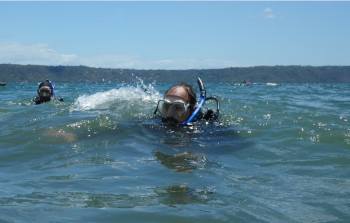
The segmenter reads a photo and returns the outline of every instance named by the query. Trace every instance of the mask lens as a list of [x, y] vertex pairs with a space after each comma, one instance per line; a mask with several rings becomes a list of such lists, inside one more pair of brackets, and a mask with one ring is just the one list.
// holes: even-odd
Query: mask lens
[[44, 89], [39, 89], [39, 94], [40, 94], [44, 96], [48, 96], [51, 92], [51, 90], [50, 89], [42, 88]]
[[47, 93], [47, 94], [51, 92], [48, 90], [41, 90], [40, 93]]
[[185, 114], [186, 111], [185, 104], [180, 102], [174, 102], [173, 105], [173, 107], [178, 116], [181, 117]]
[[159, 100], [158, 105], [158, 110], [161, 114], [162, 115], [164, 116], [168, 111], [171, 104], [172, 103], [169, 103], [163, 100]]

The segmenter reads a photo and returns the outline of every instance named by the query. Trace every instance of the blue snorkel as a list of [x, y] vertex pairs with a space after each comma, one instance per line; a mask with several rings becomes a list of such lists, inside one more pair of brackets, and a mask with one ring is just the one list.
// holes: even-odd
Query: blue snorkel
[[198, 77], [197, 81], [199, 86], [200, 92], [200, 100], [198, 104], [198, 105], [194, 111], [188, 119], [182, 123], [180, 124], [182, 125], [186, 125], [194, 120], [199, 112], [200, 112], [201, 108], [204, 106], [206, 98], [206, 93], [204, 85], [201, 79]]
[[54, 98], [55, 95], [54, 90], [54, 86], [53, 84], [50, 80], [46, 80], [46, 83], [47, 81], [50, 85], [52, 92], [52, 97]]

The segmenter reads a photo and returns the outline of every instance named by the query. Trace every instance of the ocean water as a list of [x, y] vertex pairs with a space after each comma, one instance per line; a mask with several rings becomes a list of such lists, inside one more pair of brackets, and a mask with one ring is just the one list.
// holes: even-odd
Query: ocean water
[[199, 122], [189, 126], [173, 126], [162, 123], [159, 118], [151, 117], [157, 101], [172, 84], [168, 83], [88, 83], [55, 83], [57, 97], [64, 97], [65, 102], [53, 102], [32, 106], [31, 99], [36, 95], [37, 83], [12, 83], [0, 88], [0, 222], [226, 222], [350, 222], [350, 84], [260, 84], [244, 85], [207, 83], [203, 80], [207, 88], [207, 94], [217, 96], [221, 106], [221, 118], [215, 122]]

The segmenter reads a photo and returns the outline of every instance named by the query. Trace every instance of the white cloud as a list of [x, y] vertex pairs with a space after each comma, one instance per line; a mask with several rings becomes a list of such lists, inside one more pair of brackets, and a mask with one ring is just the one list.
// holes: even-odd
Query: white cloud
[[264, 11], [266, 13], [272, 13], [272, 9], [270, 8], [265, 8]]
[[273, 14], [270, 14], [266, 15], [266, 18], [270, 19], [274, 19], [275, 17], [275, 15]]
[[164, 59], [166, 60], [161, 60], [151, 61], [144, 65], [146, 65], [155, 68], [155, 67], [159, 69], [205, 69], [216, 68], [220, 68], [233, 67], [238, 65], [232, 61], [227, 60], [209, 59]]
[[58, 54], [55, 50], [51, 49], [49, 44], [24, 44], [16, 42], [0, 42], [0, 63], [26, 64], [40, 64], [60, 65], [72, 60], [78, 57], [75, 55], [63, 55]]
[[268, 19], [274, 19], [275, 17], [274, 13], [273, 15], [273, 10], [270, 8], [265, 8], [264, 11], [264, 17]]
[[142, 63], [140, 57], [138, 56], [119, 55], [113, 54], [107, 54], [105, 55], [96, 55], [92, 57], [82, 57], [78, 58], [75, 65], [84, 65], [94, 67], [99, 67], [118, 68], [132, 68], [137, 67]]
[[192, 69], [201, 68], [201, 69], [229, 67], [238, 66], [233, 61], [212, 59], [174, 59], [148, 60], [138, 55], [122, 55], [112, 54], [88, 56], [86, 57], [73, 54], [61, 54], [56, 51], [51, 44], [26, 44], [15, 42], [0, 42], [0, 63], [23, 64], [50, 65], [83, 65], [93, 67], [116, 68], [154, 69]]

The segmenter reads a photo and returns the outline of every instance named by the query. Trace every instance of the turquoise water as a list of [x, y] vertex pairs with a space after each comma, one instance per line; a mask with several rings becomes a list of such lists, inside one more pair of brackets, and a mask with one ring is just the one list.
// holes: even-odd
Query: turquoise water
[[9, 83], [7, 87], [0, 87], [0, 222], [252, 222], [350, 222], [350, 84], [256, 84], [247, 86], [206, 83], [208, 95], [216, 95], [221, 104], [221, 120], [213, 123], [200, 122], [190, 126], [182, 127], [165, 125], [156, 118], [151, 118], [157, 101], [172, 84], [165, 83], [146, 84], [147, 93], [141, 89], [142, 82], [135, 84], [99, 83], [60, 83], [56, 82], [56, 95], [65, 98], [65, 102], [54, 102], [31, 106], [31, 100], [36, 94], [37, 83]]

